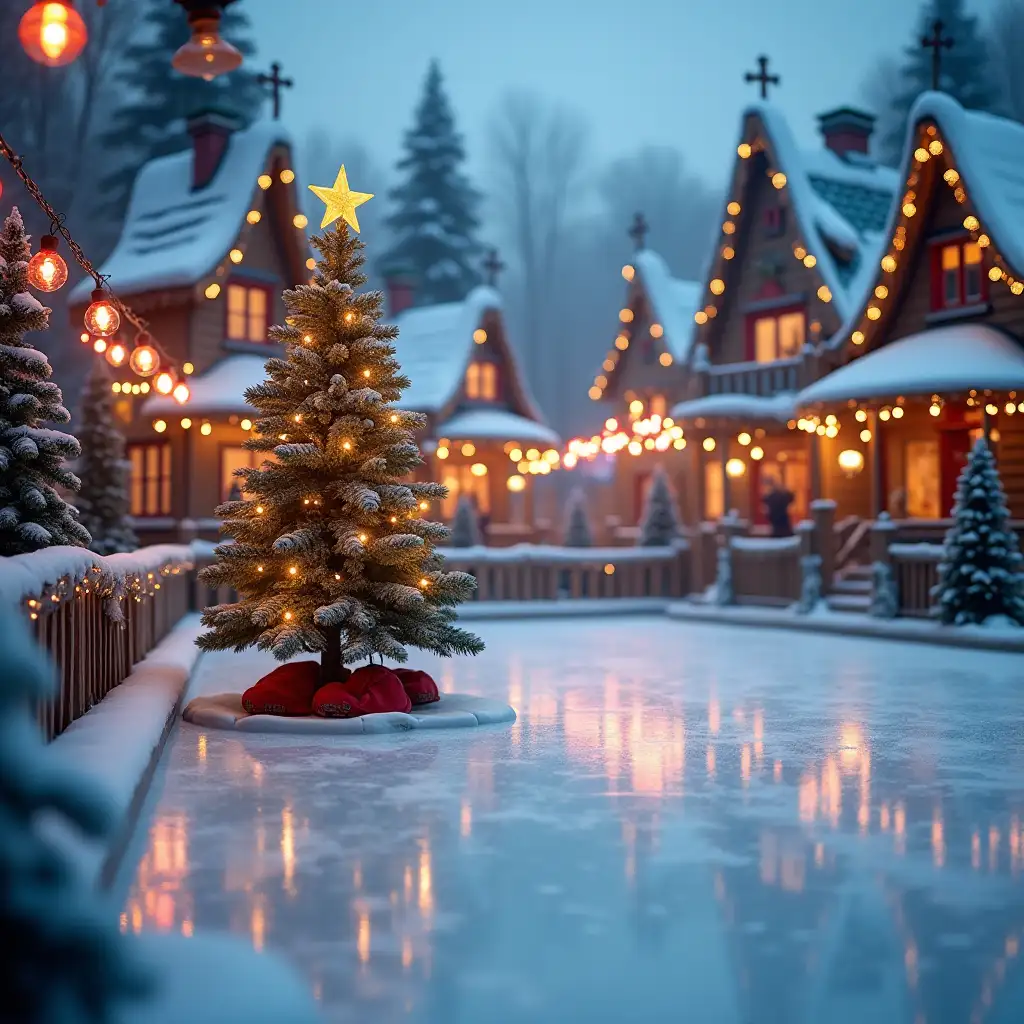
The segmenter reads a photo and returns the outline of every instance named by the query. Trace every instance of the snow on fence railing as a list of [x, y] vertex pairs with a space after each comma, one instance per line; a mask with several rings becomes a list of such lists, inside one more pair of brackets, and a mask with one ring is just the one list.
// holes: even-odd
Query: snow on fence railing
[[78, 547], [58, 547], [0, 559], [0, 601], [22, 610], [32, 623], [39, 644], [47, 650], [55, 666], [60, 688], [54, 698], [37, 709], [46, 738], [54, 738], [125, 679], [135, 665], [160, 641], [190, 608], [192, 555], [188, 546], [159, 545], [105, 557]]
[[925, 543], [893, 543], [888, 546], [888, 553], [892, 569], [892, 578], [899, 600], [898, 615], [910, 617], [930, 617], [933, 604], [932, 590], [938, 581], [938, 566], [944, 555], [945, 549], [943, 544]]
[[782, 538], [737, 536], [729, 538], [728, 548], [731, 565], [732, 595], [735, 603], [775, 606], [788, 606], [798, 601], [801, 595], [801, 556], [810, 553], [809, 532], [814, 527], [808, 523], [800, 525], [796, 536]]

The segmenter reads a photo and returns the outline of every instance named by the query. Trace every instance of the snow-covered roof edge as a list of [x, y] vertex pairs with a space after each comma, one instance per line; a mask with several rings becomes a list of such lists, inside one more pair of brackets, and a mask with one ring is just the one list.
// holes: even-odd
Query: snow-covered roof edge
[[[944, 93], [929, 90], [918, 97], [910, 112], [899, 170], [901, 182], [906, 183], [912, 172], [921, 124], [934, 121], [942, 137], [954, 154], [958, 172], [966, 184], [972, 203], [977, 210], [982, 229], [993, 239], [997, 248], [1017, 275], [1024, 276], [1024, 240], [1012, 231], [1013, 223], [1004, 223], [996, 208], [998, 204], [991, 191], [979, 185], [986, 175], [980, 166], [981, 154], [969, 143], [970, 120], [975, 119], [991, 127], [997, 124], [1009, 133], [1019, 133], [1024, 158], [1024, 126], [992, 114], [966, 110], [953, 98]], [[873, 272], [864, 278], [861, 289], [839, 328], [826, 343], [826, 348], [839, 349], [845, 345], [864, 318], [867, 308], [871, 303], [881, 270], [877, 262]], [[899, 226], [909, 220], [903, 212], [902, 189], [894, 195], [890, 214], [882, 237], [883, 244], [892, 239]], [[887, 316], [884, 309], [879, 323]]]
[[[675, 361], [684, 364], [689, 361], [696, 326], [693, 318], [703, 291], [702, 282], [675, 277], [662, 256], [653, 249], [645, 248], [635, 252], [632, 261], [637, 270], [654, 312], [663, 329], [663, 342]], [[692, 307], [685, 310], [684, 305]]]

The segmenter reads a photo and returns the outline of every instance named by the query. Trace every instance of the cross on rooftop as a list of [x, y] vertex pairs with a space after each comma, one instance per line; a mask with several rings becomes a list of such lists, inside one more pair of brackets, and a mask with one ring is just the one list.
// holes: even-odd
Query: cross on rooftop
[[293, 79], [281, 77], [281, 64], [273, 61], [270, 74], [260, 73], [257, 77], [257, 81], [262, 86], [270, 84], [273, 96], [273, 117], [275, 121], [280, 119], [282, 91], [285, 88], [291, 88], [295, 85]]
[[781, 79], [778, 74], [768, 74], [769, 57], [762, 55], [757, 58], [759, 69], [758, 73], [750, 72], [745, 73], [745, 81], [749, 83], [759, 83], [760, 89], [760, 96], [762, 100], [767, 100], [768, 96], [768, 85], [780, 85]]
[[921, 43], [922, 48], [932, 50], [931, 60], [932, 66], [932, 89], [937, 91], [940, 87], [941, 73], [941, 54], [943, 49], [952, 49], [956, 43], [952, 37], [943, 37], [944, 22], [937, 18], [933, 24], [932, 35], [923, 37]]
[[501, 261], [497, 248], [491, 248], [485, 261], [483, 264], [483, 268], [486, 274], [487, 282], [490, 287], [496, 287], [498, 276], [505, 268], [505, 264]]
[[633, 240], [637, 251], [642, 250], [645, 246], [646, 236], [649, 230], [649, 226], [642, 212], [636, 212], [629, 234]]

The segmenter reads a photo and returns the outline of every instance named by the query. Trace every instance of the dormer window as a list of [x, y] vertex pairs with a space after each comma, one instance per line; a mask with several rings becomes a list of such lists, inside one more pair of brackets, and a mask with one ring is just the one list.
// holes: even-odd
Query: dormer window
[[788, 308], [750, 315], [747, 319], [747, 333], [748, 359], [761, 363], [797, 357], [802, 350], [806, 335], [806, 320], [803, 308]]
[[932, 310], [937, 311], [973, 306], [986, 300], [986, 277], [984, 270], [983, 249], [975, 242], [966, 238], [934, 244], [932, 256]]
[[497, 368], [493, 363], [473, 361], [467, 368], [465, 378], [465, 391], [467, 399], [486, 401], [494, 401], [497, 397], [498, 390], [497, 383]]
[[227, 322], [226, 333], [227, 340], [266, 343], [270, 303], [270, 290], [264, 285], [237, 282], [227, 285]]

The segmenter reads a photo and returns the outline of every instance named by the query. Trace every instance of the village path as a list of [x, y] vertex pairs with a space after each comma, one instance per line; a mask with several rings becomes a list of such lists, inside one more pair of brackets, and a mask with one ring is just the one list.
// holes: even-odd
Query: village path
[[[351, 738], [243, 736], [179, 725], [165, 754], [126, 889], [123, 927], [133, 930], [229, 930], [283, 955], [307, 976], [329, 1022], [445, 1024], [600, 1022], [982, 1024], [1024, 1020], [1024, 673], [1019, 656], [640, 618], [479, 623], [485, 654], [445, 665], [418, 657], [446, 689], [502, 697], [520, 712], [515, 726]], [[192, 692], [221, 692], [267, 670], [265, 655], [205, 655]]]

